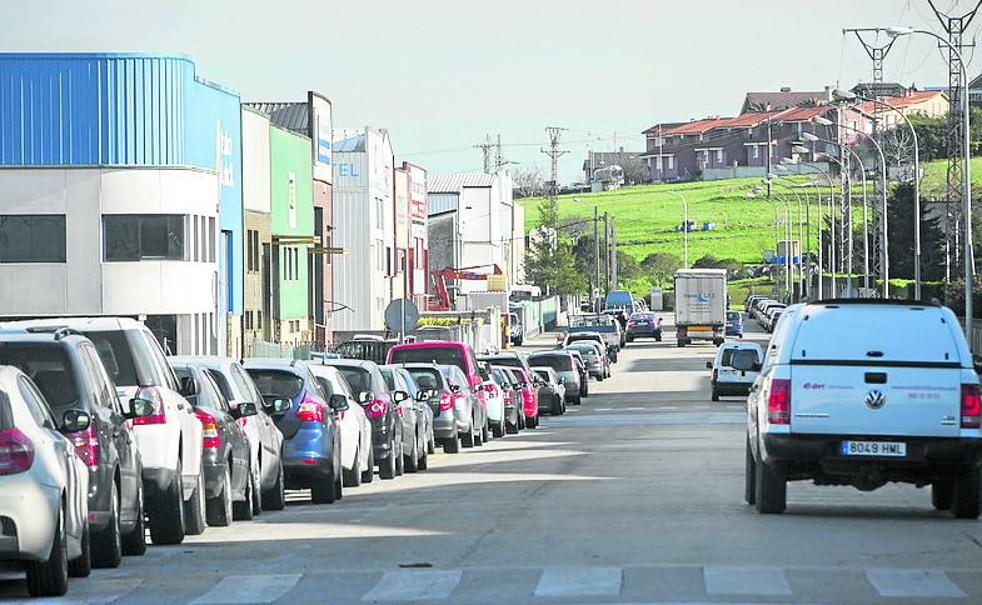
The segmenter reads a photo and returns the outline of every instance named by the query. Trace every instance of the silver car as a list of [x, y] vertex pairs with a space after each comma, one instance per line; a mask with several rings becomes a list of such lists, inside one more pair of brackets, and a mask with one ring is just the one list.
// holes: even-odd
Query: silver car
[[87, 430], [90, 420], [88, 414], [78, 410], [67, 410], [57, 424], [45, 400], [31, 380], [12, 366], [0, 366], [0, 568], [26, 569], [28, 591], [33, 596], [60, 596], [66, 594], [69, 575], [79, 577], [90, 575], [91, 563], [89, 549], [88, 496], [89, 474], [84, 462], [76, 455], [75, 446], [58, 431], [74, 432]]

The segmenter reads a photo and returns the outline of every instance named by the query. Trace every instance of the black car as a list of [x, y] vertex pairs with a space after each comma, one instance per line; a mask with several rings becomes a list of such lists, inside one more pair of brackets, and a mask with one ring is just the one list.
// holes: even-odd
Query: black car
[[170, 361], [175, 373], [181, 383], [182, 393], [193, 407], [195, 415], [202, 424], [202, 461], [205, 474], [206, 500], [206, 519], [209, 526], [229, 526], [233, 520], [246, 520], [253, 518], [252, 495], [254, 489], [250, 446], [243, 430], [237, 423], [237, 419], [257, 415], [256, 405], [250, 402], [241, 404], [233, 409], [207, 370], [191, 363]]
[[0, 335], [0, 365], [14, 365], [32, 379], [44, 396], [56, 417], [60, 417], [68, 410], [82, 410], [92, 418], [86, 430], [65, 435], [75, 445], [76, 453], [88, 466], [90, 475], [89, 506], [92, 564], [98, 567], [118, 567], [123, 555], [142, 555], [146, 551], [142, 470], [140, 456], [129, 420], [153, 412], [151, 405], [141, 400], [131, 402], [129, 411], [123, 408], [117, 397], [116, 390], [91, 340], [71, 330], [64, 328], [55, 331], [32, 333], [8, 333]]
[[564, 350], [533, 353], [528, 356], [528, 364], [533, 367], [539, 366], [550, 367], [556, 372], [564, 385], [566, 390], [566, 400], [570, 403], [576, 405], [580, 404], [582, 397], [587, 396], [584, 387], [588, 384], [585, 375], [585, 369], [576, 357], [576, 353]]

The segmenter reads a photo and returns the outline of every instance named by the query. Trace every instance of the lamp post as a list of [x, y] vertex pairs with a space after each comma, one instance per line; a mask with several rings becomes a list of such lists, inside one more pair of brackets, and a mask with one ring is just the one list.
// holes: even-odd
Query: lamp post
[[[816, 183], [816, 189], [819, 193], [816, 197], [818, 227], [817, 227], [819, 247], [818, 254], [818, 295], [817, 297], [820, 301], [823, 297], [823, 272], [824, 274], [822, 247], [822, 217], [823, 215], [821, 191]], [[800, 172], [800, 168], [807, 168], [823, 175], [827, 180], [829, 187], [829, 202], [831, 206], [835, 188], [831, 175], [826, 171], [816, 166], [809, 164], [800, 164], [791, 158], [786, 157], [779, 160], [780, 164], [786, 166], [796, 166]], [[830, 254], [835, 243], [833, 230], [831, 239]], [[792, 150], [798, 153], [802, 152], [796, 147]], [[833, 267], [833, 287], [834, 285], [834, 265]], [[810, 151], [806, 148], [802, 148], [806, 152]]]
[[[886, 179], [887, 166], [884, 153], [881, 146], [871, 135], [859, 129], [843, 124], [838, 125], [843, 129], [851, 131], [866, 137], [876, 149], [880, 158], [882, 168], [881, 173], [881, 192], [883, 217], [882, 222], [882, 231], [883, 265], [882, 269], [883, 285], [883, 299], [889, 298], [889, 250], [887, 206]], [[829, 120], [821, 117], [816, 117], [811, 120], [818, 125], [829, 126], [835, 124]]]
[[[802, 217], [802, 203], [801, 196], [790, 186], [783, 183], [779, 183], [788, 191], [793, 194], [797, 203], [798, 235], [799, 248], [798, 281], [798, 300], [800, 301], [804, 294], [804, 282], [802, 244], [804, 229]], [[780, 172], [788, 172], [787, 166], [779, 165], [775, 168]]]
[[[777, 198], [785, 205], [785, 248], [785, 289], [790, 303], [792, 297], [791, 286], [791, 273], [792, 269], [791, 260], [791, 254], [789, 254], [788, 246], [793, 238], [793, 230], [791, 225], [790, 212], [790, 203], [785, 195], [781, 195]], [[769, 187], [778, 179], [776, 174], [772, 173], [768, 173], [766, 177], [761, 181]]]
[[905, 113], [890, 103], [874, 98], [857, 95], [851, 92], [837, 89], [833, 92], [833, 96], [848, 102], [857, 99], [883, 106], [899, 114], [910, 130], [913, 138], [914, 170], [914, 267], [915, 292], [914, 296], [915, 300], [921, 300], [921, 254], [920, 195], [920, 173], [919, 144], [916, 130]]

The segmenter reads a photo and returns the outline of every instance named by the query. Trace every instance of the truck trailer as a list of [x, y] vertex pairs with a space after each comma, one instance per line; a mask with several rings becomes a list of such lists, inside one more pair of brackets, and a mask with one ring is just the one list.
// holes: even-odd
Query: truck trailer
[[682, 348], [696, 340], [707, 340], [718, 346], [724, 342], [725, 316], [727, 305], [727, 279], [725, 270], [715, 269], [682, 269], [675, 272], [675, 320], [677, 335], [677, 345]]

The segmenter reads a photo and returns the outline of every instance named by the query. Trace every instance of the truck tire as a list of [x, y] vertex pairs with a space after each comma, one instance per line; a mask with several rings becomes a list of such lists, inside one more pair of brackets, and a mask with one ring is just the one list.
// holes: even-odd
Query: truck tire
[[762, 514], [779, 514], [784, 512], [786, 508], [786, 477], [782, 468], [766, 464], [762, 460], [758, 460], [755, 465], [755, 502], [756, 510]]
[[931, 487], [931, 494], [932, 504], [935, 509], [940, 511], [951, 509], [954, 486], [952, 481], [948, 480], [944, 480], [934, 482]]
[[951, 507], [951, 512], [954, 517], [960, 519], [977, 519], [980, 514], [980, 499], [982, 495], [980, 491], [980, 471], [976, 468], [971, 468], [962, 475], [954, 480]]

